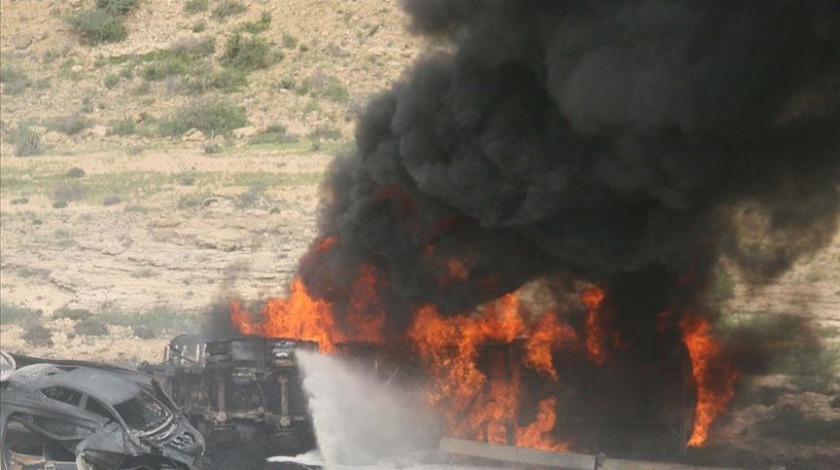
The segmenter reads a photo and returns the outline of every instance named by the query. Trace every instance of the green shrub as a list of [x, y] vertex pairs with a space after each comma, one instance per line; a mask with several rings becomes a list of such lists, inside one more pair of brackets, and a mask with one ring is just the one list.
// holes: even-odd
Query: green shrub
[[298, 46], [298, 41], [295, 37], [290, 35], [286, 33], [284, 33], [282, 39], [282, 44], [284, 48], [290, 49], [294, 49]]
[[69, 115], [56, 117], [47, 120], [45, 124], [47, 128], [70, 135], [74, 135], [83, 130], [92, 126], [94, 122], [78, 113], [74, 113]]
[[205, 37], [201, 38], [190, 38], [181, 40], [173, 45], [170, 52], [176, 54], [182, 54], [194, 57], [206, 57], [211, 55], [216, 51], [215, 42], [215, 38], [211, 37]]
[[80, 178], [84, 177], [86, 173], [83, 169], [76, 167], [72, 167], [66, 171], [64, 176], [68, 178]]
[[207, 11], [209, 7], [209, 0], [188, 0], [184, 6], [184, 11], [190, 14], [194, 14], [202, 12]]
[[53, 346], [52, 337], [52, 332], [47, 328], [40, 324], [32, 324], [26, 327], [22, 337], [22, 339], [31, 346], [38, 347], [49, 347]]
[[24, 321], [36, 319], [42, 315], [40, 311], [5, 303], [0, 302], [0, 324], [5, 325], [20, 323]]
[[11, 95], [21, 94], [31, 84], [31, 80], [27, 74], [18, 68], [10, 66], [4, 66], [0, 65], [0, 83], [4, 83], [4, 93], [7, 93]]
[[244, 107], [238, 106], [224, 100], [210, 100], [206, 101], [196, 101], [186, 105], [171, 115], [161, 120], [158, 127], [161, 136], [179, 136], [193, 128], [199, 129], [206, 135], [223, 135], [228, 133], [232, 130], [247, 125], [248, 121]]
[[326, 98], [339, 103], [346, 103], [349, 99], [349, 92], [340, 79], [334, 76], [325, 74], [320, 71], [305, 79], [295, 91], [300, 95], [309, 94], [314, 97], [319, 98]]
[[139, 6], [139, 0], [96, 0], [96, 4], [97, 8], [112, 15], [123, 15], [135, 9]]
[[51, 88], [51, 79], [48, 77], [47, 77], [36, 80], [33, 86], [35, 90], [43, 90]]
[[85, 309], [74, 309], [66, 307], [56, 310], [53, 314], [53, 319], [67, 319], [73, 321], [80, 321], [90, 319], [93, 315], [92, 311]]
[[73, 328], [74, 333], [81, 336], [107, 336], [109, 333], [108, 326], [103, 322], [94, 318], [90, 318], [88, 319], [82, 320], [76, 323]]
[[221, 71], [191, 74], [182, 78], [182, 85], [190, 94], [201, 94], [211, 90], [218, 90], [227, 93], [237, 92], [247, 84], [247, 78], [244, 72], [236, 70], [226, 69]]
[[92, 45], [103, 43], [108, 43], [119, 42], [127, 38], [128, 32], [125, 26], [120, 18], [104, 9], [96, 9], [92, 10], [81, 10], [70, 15], [67, 19], [74, 33], [78, 35], [82, 43]]
[[79, 201], [85, 198], [86, 192], [85, 187], [77, 183], [72, 183], [62, 182], [53, 187], [51, 194], [53, 200], [61, 202]]
[[103, 84], [106, 88], [111, 89], [115, 87], [119, 82], [119, 76], [115, 74], [108, 74], [104, 79]]
[[118, 326], [131, 327], [136, 336], [143, 337], [137, 334], [137, 328], [147, 328], [153, 332], [180, 332], [185, 331], [195, 324], [194, 317], [170, 309], [165, 307], [157, 307], [147, 311], [132, 311], [110, 310], [103, 311], [99, 313], [98, 317], [109, 324]]
[[266, 132], [250, 137], [248, 143], [252, 145], [265, 144], [280, 144], [297, 142], [298, 138], [296, 135], [288, 133], [287, 129], [281, 124], [274, 124], [267, 128]]
[[219, 4], [212, 12], [213, 17], [221, 20], [229, 16], [239, 14], [245, 11], [246, 8], [242, 2], [238, 0], [220, 0]]
[[247, 38], [238, 33], [236, 33], [228, 39], [224, 53], [220, 59], [220, 61], [224, 66], [240, 70], [254, 70], [267, 68], [277, 61], [278, 55], [272, 51], [272, 46], [266, 41], [258, 37], [253, 37]]
[[191, 69], [193, 60], [184, 54], [166, 54], [161, 56], [159, 60], [156, 60], [146, 65], [140, 72], [140, 76], [148, 81], [155, 81], [162, 80], [171, 76], [176, 76], [188, 74]]
[[314, 140], [337, 140], [341, 138], [341, 134], [340, 130], [336, 127], [325, 124], [322, 124], [317, 126], [314, 130], [309, 133], [307, 137]]
[[30, 127], [22, 126], [18, 130], [12, 137], [12, 140], [15, 146], [15, 154], [19, 156], [30, 156], [42, 154], [44, 149], [42, 139], [39, 133]]
[[246, 22], [239, 25], [236, 29], [236, 31], [248, 33], [253, 34], [258, 34], [268, 29], [272, 20], [271, 12], [266, 11], [262, 11], [260, 19], [258, 22]]
[[120, 136], [124, 136], [133, 135], [137, 133], [137, 125], [134, 119], [130, 118], [123, 118], [125, 119], [114, 120], [109, 123], [111, 128], [110, 133], [116, 135]]
[[206, 30], [206, 24], [203, 20], [196, 23], [192, 26], [192, 31], [196, 33], [198, 33], [202, 32]]

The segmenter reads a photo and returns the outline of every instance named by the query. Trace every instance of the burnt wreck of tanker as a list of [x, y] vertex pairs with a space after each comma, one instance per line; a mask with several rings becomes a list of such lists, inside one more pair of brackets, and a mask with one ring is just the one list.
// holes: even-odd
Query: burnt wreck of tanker
[[315, 438], [302, 385], [303, 378], [297, 363], [295, 351], [299, 349], [318, 351], [317, 344], [312, 342], [252, 337], [212, 338], [199, 335], [180, 335], [171, 341], [164, 353], [164, 362], [159, 365], [142, 365], [141, 369], [158, 377], [167, 391], [193, 424], [206, 438], [210, 449], [226, 449], [248, 445], [271, 454], [296, 454], [315, 448]]

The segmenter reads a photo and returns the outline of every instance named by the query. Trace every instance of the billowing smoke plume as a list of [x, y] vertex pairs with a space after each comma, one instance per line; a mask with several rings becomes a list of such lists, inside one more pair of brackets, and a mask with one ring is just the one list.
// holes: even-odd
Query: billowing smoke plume
[[[378, 286], [398, 326], [399, 314], [428, 301], [449, 312], [460, 311], [508, 292], [535, 278], [563, 273], [603, 283], [619, 302], [641, 298], [642, 305], [627, 308], [655, 314], [679, 295], [689, 299], [702, 293], [709, 268], [723, 250], [757, 276], [779, 273], [800, 253], [824, 243], [835, 229], [840, 161], [840, 7], [834, 2], [764, 2], [412, 0], [403, 3], [416, 33], [448, 39], [451, 46], [422, 58], [392, 89], [372, 101], [358, 123], [355, 152], [336, 160], [329, 180], [321, 230], [323, 237], [338, 237], [334, 246], [305, 258], [301, 271], [311, 293], [329, 298], [348, 288], [362, 263], [373, 265], [385, 281]], [[734, 213], [740, 203], [755, 208], [760, 234], [738, 232]]]

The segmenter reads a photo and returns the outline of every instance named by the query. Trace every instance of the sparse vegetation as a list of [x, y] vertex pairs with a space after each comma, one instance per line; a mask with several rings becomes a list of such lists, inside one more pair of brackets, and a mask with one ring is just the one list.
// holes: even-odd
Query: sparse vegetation
[[110, 43], [123, 41], [128, 35], [127, 29], [119, 16], [111, 13], [104, 9], [99, 8], [91, 10], [80, 10], [70, 15], [67, 19], [74, 33], [78, 35], [82, 44], [93, 45], [104, 43]]
[[32, 128], [27, 126], [21, 126], [11, 137], [11, 142], [13, 142], [15, 146], [15, 154], [18, 156], [32, 156], [41, 154], [44, 150], [43, 142], [40, 134]]
[[84, 177], [86, 173], [83, 169], [76, 167], [72, 167], [65, 172], [65, 177], [70, 178], [80, 178]]
[[3, 85], [3, 91], [8, 94], [15, 95], [23, 93], [27, 87], [31, 85], [31, 80], [29, 76], [19, 68], [2, 64], [0, 67], [0, 81]]
[[134, 10], [139, 6], [140, 0], [96, 0], [96, 7], [101, 10], [113, 15], [124, 15]]
[[184, 12], [191, 14], [195, 14], [207, 11], [209, 8], [209, 0], [188, 0], [184, 6]]
[[138, 328], [148, 328], [153, 333], [161, 333], [165, 332], [169, 333], [186, 331], [195, 324], [196, 319], [182, 312], [175, 311], [166, 307], [157, 307], [150, 310], [144, 311], [125, 311], [116, 309], [104, 310], [97, 314], [97, 318], [110, 325], [120, 326], [132, 328], [136, 336]]
[[299, 140], [296, 135], [288, 133], [285, 127], [281, 124], [275, 124], [268, 127], [264, 133], [263, 133], [249, 137], [248, 143], [252, 145], [267, 144], [281, 144], [297, 142]]
[[245, 11], [246, 7], [240, 0], [220, 0], [218, 5], [212, 12], [212, 16], [217, 19], [221, 20], [233, 15], [239, 14]]
[[308, 94], [316, 98], [325, 98], [338, 103], [346, 103], [349, 99], [349, 91], [337, 77], [319, 71], [313, 75], [306, 78], [295, 90], [296, 94], [303, 95]]
[[238, 106], [224, 100], [216, 99], [191, 102], [159, 122], [159, 133], [164, 136], [179, 136], [193, 128], [201, 130], [205, 135], [223, 135], [228, 133], [232, 130], [247, 125], [248, 123], [244, 107]]
[[336, 127], [331, 125], [325, 124], [320, 124], [313, 130], [308, 134], [307, 138], [314, 140], [337, 140], [341, 138], [341, 131]]
[[97, 318], [89, 318], [76, 322], [73, 328], [74, 333], [80, 336], [97, 336], [95, 337], [107, 336], [109, 333], [108, 327], [106, 323]]
[[293, 36], [287, 33], [284, 33], [282, 39], [282, 44], [284, 48], [289, 49], [295, 49], [298, 44], [298, 40]]
[[74, 135], [89, 127], [93, 126], [94, 122], [78, 113], [74, 113], [69, 115], [56, 117], [49, 119], [45, 122], [45, 125], [48, 129], [57, 131], [69, 135]]
[[52, 335], [52, 331], [39, 323], [34, 323], [25, 327], [24, 332], [22, 335], [22, 339], [31, 346], [36, 347], [49, 347], [53, 346]]
[[85, 309], [77, 309], [66, 307], [64, 307], [53, 312], [53, 319], [65, 319], [73, 321], [81, 321], [86, 320], [92, 317], [93, 313], [89, 310]]
[[273, 51], [271, 45], [265, 40], [255, 36], [249, 37], [236, 33], [229, 38], [226, 44], [225, 52], [219, 60], [224, 66], [238, 70], [255, 70], [267, 68], [275, 63], [278, 59], [282, 58], [278, 51]]
[[53, 200], [61, 202], [67, 202], [83, 200], [86, 194], [86, 190], [85, 187], [78, 183], [62, 182], [54, 186], [51, 192], [51, 196]]
[[149, 278], [157, 276], [159, 274], [154, 270], [150, 268], [146, 267], [144, 268], [139, 268], [135, 270], [131, 273], [131, 278]]
[[2, 302], [0, 302], [0, 324], [5, 325], [16, 324], [37, 319], [41, 317], [41, 312], [27, 308]]
[[267, 30], [270, 26], [272, 19], [271, 13], [267, 11], [262, 11], [260, 19], [258, 22], [246, 22], [239, 25], [236, 29], [239, 32], [243, 32], [253, 34], [258, 34], [262, 32]]
[[114, 120], [109, 123], [110, 127], [110, 133], [114, 135], [123, 136], [133, 135], [138, 132], [137, 125], [134, 119], [130, 118], [123, 118], [125, 119]]

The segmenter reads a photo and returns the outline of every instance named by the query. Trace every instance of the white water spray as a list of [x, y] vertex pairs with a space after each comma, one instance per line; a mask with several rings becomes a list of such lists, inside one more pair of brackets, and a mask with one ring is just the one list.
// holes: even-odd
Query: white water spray
[[435, 449], [440, 434], [436, 423], [417, 395], [388, 385], [337, 357], [324, 356], [300, 351], [297, 356], [305, 376], [304, 387], [310, 396], [309, 404], [318, 441], [326, 468], [333, 469], [364, 465], [399, 467], [418, 463], [423, 460], [423, 455]]

